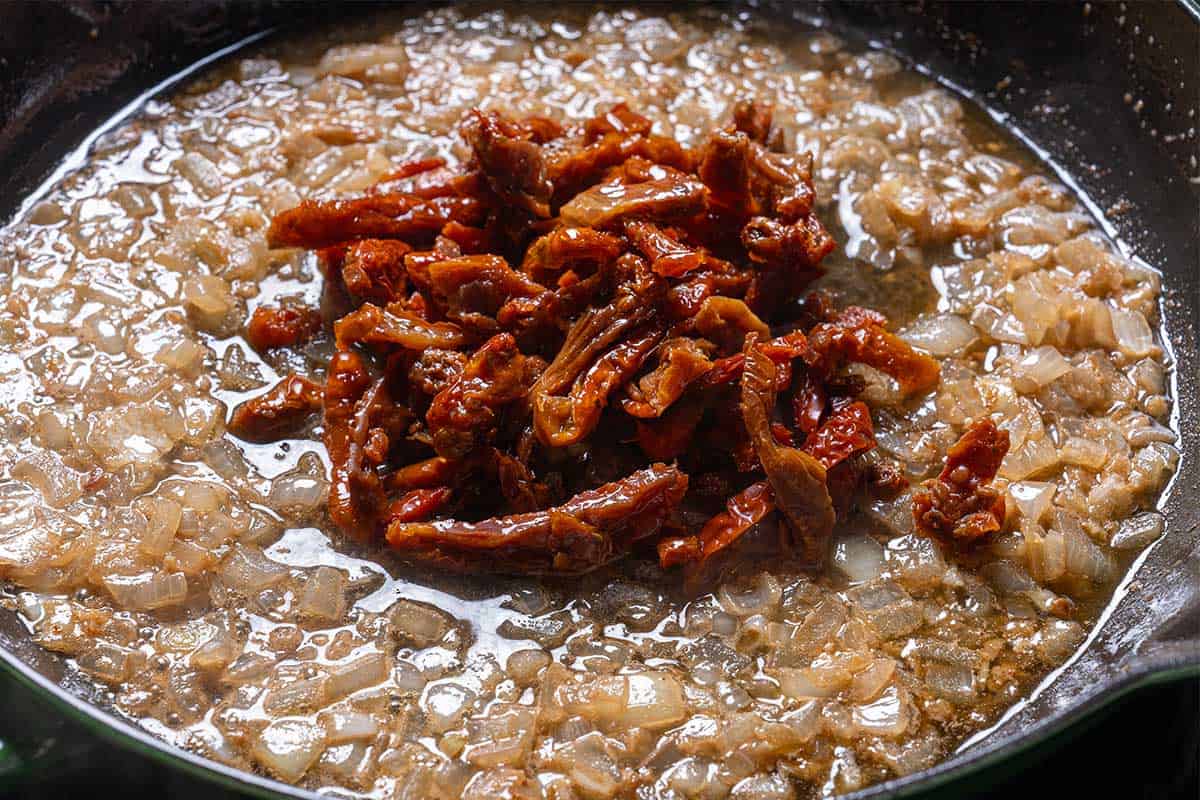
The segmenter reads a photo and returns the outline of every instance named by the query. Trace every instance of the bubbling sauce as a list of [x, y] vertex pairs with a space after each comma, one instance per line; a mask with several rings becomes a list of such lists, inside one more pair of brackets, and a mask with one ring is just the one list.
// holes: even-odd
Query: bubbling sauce
[[[835, 795], [932, 766], [997, 717], [1074, 652], [1133, 557], [1163, 531], [1152, 501], [1177, 464], [1158, 323], [1159, 275], [1118, 255], [1071, 196], [1026, 152], [967, 106], [885, 53], [855, 48], [827, 33], [699, 11], [661, 16], [569, 6], [551, 13], [432, 11], [274, 43], [218, 66], [172, 97], [158, 99], [96, 143], [85, 163], [0, 234], [0, 572], [7, 581], [5, 603], [20, 613], [37, 641], [113, 692], [116, 709], [163, 738], [219, 761], [309, 787], [374, 797], [786, 798]], [[941, 386], [907, 404], [888, 377], [860, 366], [881, 447], [915, 484], [939, 472], [945, 452], [971, 420], [991, 416], [1013, 442], [996, 484], [1009, 496], [1005, 530], [966, 556], [914, 532], [909, 493], [862, 508], [838, 528], [829, 570], [818, 576], [785, 559], [751, 560], [715, 587], [694, 588], [640, 556], [572, 580], [447, 577], [403, 566], [384, 551], [343, 540], [325, 516], [329, 464], [316, 429], [275, 445], [245, 443], [225, 431], [230, 409], [294, 371], [320, 380], [332, 346], [326, 334], [301, 348], [257, 354], [241, 336], [248, 315], [263, 303], [322, 303], [322, 276], [313, 255], [266, 247], [269, 218], [307, 198], [358, 194], [405, 160], [466, 157], [454, 127], [472, 106], [575, 122], [624, 101], [688, 146], [724, 123], [740, 97], [772, 102], [786, 151], [812, 151], [820, 215], [840, 243], [821, 285], [841, 301], [882, 309], [905, 339], [941, 361]], [[613, 477], [600, 450], [577, 455], [599, 482]]]

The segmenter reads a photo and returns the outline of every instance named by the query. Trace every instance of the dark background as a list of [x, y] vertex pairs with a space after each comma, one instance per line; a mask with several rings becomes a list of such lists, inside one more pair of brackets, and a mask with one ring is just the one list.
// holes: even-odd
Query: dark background
[[[965, 789], [952, 790], [941, 797], [1025, 800], [1044, 797], [1137, 800], [1169, 800], [1200, 797], [1200, 679], [1142, 689], [1095, 716], [1071, 741], [1054, 740], [1042, 746], [1033, 763], [1022, 763], [1017, 775], [990, 775]], [[0, 678], [0, 739], [19, 745], [0, 749], [0, 797], [23, 800], [90, 795], [99, 798], [170, 798], [174, 800], [237, 800], [240, 795], [196, 779], [149, 759], [107, 744], [12, 685], [8, 678]], [[21, 761], [15, 751], [36, 753], [35, 758]]]

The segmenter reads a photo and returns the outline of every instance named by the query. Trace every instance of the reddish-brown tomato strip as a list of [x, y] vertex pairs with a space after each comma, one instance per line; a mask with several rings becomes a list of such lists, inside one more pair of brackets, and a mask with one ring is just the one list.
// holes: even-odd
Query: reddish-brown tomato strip
[[484, 220], [484, 207], [478, 199], [471, 197], [438, 197], [427, 200], [414, 195], [386, 194], [347, 200], [323, 201], [304, 201], [297, 208], [281, 213], [273, 219], [267, 235], [268, 244], [272, 247], [299, 247], [317, 249], [359, 239], [388, 238], [411, 240], [431, 239], [448, 223], [452, 221], [475, 226]]
[[347, 290], [361, 302], [368, 302], [383, 306], [403, 298], [407, 282], [404, 256], [412, 250], [410, 246], [398, 240], [384, 239], [367, 239], [352, 244], [341, 259], [341, 275]]
[[324, 391], [321, 385], [301, 376], [293, 374], [282, 380], [264, 394], [240, 404], [234, 411], [228, 427], [234, 435], [248, 441], [261, 443], [275, 441], [300, 429], [312, 415], [322, 409]]
[[834, 413], [816, 430], [809, 434], [802, 448], [817, 459], [828, 470], [841, 462], [876, 447], [869, 407], [863, 402], [857, 401], [848, 404]]
[[840, 323], [824, 323], [817, 326], [808, 335], [811, 352], [811, 364], [828, 372], [840, 361], [860, 362], [886, 373], [898, 382], [903, 393], [908, 395], [928, 390], [937, 384], [940, 377], [939, 363], [929, 356], [916, 352], [910, 345], [875, 322], [862, 319], [851, 325]]
[[505, 333], [493, 337], [477, 350], [459, 376], [433, 399], [425, 418], [434, 446], [440, 456], [451, 458], [462, 457], [476, 447], [490, 440], [499, 422], [499, 415], [505, 406], [525, 396], [536, 377], [533, 361], [521, 354], [512, 335]]
[[422, 488], [410, 490], [389, 506], [386, 514], [387, 524], [422, 522], [432, 517], [449, 501], [453, 493], [449, 487]]
[[458, 571], [491, 571], [568, 574], [589, 571], [627, 552], [639, 540], [659, 534], [682, 499], [688, 484], [687, 476], [674, 467], [656, 463], [621, 480], [579, 494], [561, 506], [541, 511], [485, 520], [477, 523], [446, 520], [423, 523], [394, 523], [388, 526], [387, 539], [392, 547], [408, 557]]
[[913, 494], [913, 513], [918, 529], [925, 533], [964, 543], [971, 543], [1001, 529], [1006, 510], [1004, 495], [987, 484], [995, 477], [1009, 448], [1009, 431], [1000, 429], [987, 417], [972, 424], [958, 441], [948, 450], [945, 466], [937, 479], [927, 481]]
[[730, 546], [775, 509], [772, 490], [769, 482], [760, 480], [728, 499], [725, 510], [710, 518], [697, 535], [684, 537], [675, 537], [661, 540], [658, 549], [661, 567], [666, 568], [689, 562], [703, 562]]
[[320, 331], [322, 326], [322, 319], [319, 311], [309, 306], [259, 306], [252, 314], [246, 328], [246, 339], [255, 350], [262, 351], [278, 347], [293, 347], [308, 341]]

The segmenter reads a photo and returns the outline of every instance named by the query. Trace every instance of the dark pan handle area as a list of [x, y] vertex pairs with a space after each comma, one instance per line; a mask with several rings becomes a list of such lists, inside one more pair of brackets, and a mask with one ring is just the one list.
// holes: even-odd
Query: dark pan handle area
[[[1022, 753], [1111, 700], [1149, 682], [1200, 674], [1200, 375], [1196, 334], [1200, 324], [1200, 11], [1194, 2], [904, 2], [874, 3], [753, 1], [735, 4], [780, 17], [780, 36], [793, 20], [815, 22], [894, 51], [985, 107], [1045, 152], [1064, 180], [1076, 185], [1108, 230], [1134, 255], [1163, 271], [1165, 332], [1175, 352], [1176, 427], [1181, 433], [1182, 466], [1163, 504], [1169, 532], [1146, 553], [1083, 650], [985, 739], [932, 770], [856, 793], [858, 798], [920, 794]], [[38, 3], [6, 3], [0, 11], [0, 221], [8, 218], [101, 123], [152, 87], [214, 51], [276, 26], [307, 25], [368, 11], [374, 5], [272, 0], [195, 0], [185, 3], [154, 3], [129, 0], [62, 0]], [[310, 793], [224, 768], [171, 748], [101, 710], [105, 698], [74, 678], [58, 658], [33, 646], [13, 614], [0, 614], [0, 660], [34, 691], [83, 718], [99, 731], [192, 771], [262, 794], [316, 797]]]

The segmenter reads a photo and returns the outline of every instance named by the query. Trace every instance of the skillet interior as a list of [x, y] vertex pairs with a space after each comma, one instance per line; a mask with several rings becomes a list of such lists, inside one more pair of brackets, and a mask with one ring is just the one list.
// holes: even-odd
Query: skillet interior
[[[1195, 132], [1200, 28], [1196, 11], [1178, 4], [1114, 5], [956, 3], [871, 6], [828, 2], [796, 9], [787, 3], [761, 2], [761, 13], [798, 16], [880, 42], [975, 98], [1045, 152], [1106, 218], [1106, 228], [1135, 254], [1164, 270], [1165, 331], [1175, 350], [1177, 421], [1197, 419], [1196, 379], [1200, 246]], [[201, 57], [257, 31], [288, 22], [315, 24], [345, 11], [317, 4], [231, 3], [205, 0], [186, 6], [74, 3], [10, 7], [0, 38], [0, 65], [8, 63], [0, 87], [0, 219], [8, 219], [55, 166], [104, 120], [150, 86]], [[921, 791], [1027, 748], [1112, 697], [1145, 681], [1200, 670], [1200, 511], [1190, 500], [1200, 488], [1200, 438], [1194, 428], [1181, 424], [1183, 463], [1165, 502], [1169, 534], [1144, 555], [1080, 656], [1050, 677], [1041, 691], [1002, 723], [988, 740], [927, 772], [863, 790], [855, 798]], [[55, 693], [98, 723], [142, 740], [143, 746], [201, 770], [207, 762], [185, 755], [78, 700], [83, 696], [102, 706], [104, 698], [71, 678], [57, 658], [33, 645], [14, 615], [0, 614], [0, 658], [48, 693]], [[232, 781], [301, 797], [305, 792], [209, 765]]]

